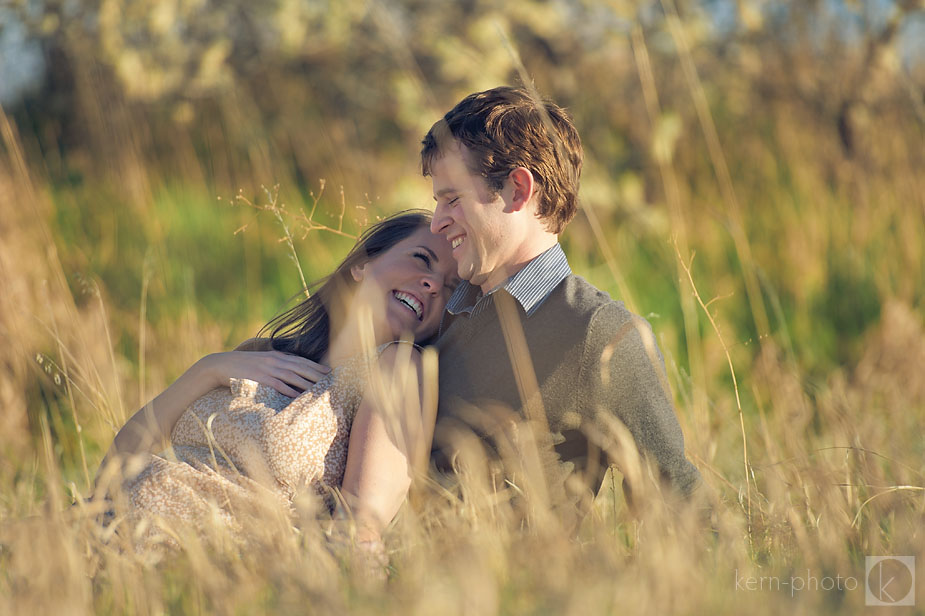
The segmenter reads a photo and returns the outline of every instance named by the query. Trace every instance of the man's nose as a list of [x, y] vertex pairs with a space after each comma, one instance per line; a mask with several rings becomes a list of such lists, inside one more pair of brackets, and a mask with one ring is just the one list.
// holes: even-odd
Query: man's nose
[[447, 206], [438, 203], [435, 208], [434, 214], [432, 218], [430, 227], [433, 234], [442, 234], [451, 222], [451, 218], [446, 214]]

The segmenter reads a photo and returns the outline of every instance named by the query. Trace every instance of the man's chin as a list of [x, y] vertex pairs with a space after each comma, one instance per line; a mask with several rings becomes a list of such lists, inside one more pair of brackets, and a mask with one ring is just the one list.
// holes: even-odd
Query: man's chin
[[475, 286], [481, 286], [487, 278], [487, 275], [477, 271], [475, 267], [470, 266], [464, 271], [460, 267], [458, 273], [461, 279], [466, 281]]

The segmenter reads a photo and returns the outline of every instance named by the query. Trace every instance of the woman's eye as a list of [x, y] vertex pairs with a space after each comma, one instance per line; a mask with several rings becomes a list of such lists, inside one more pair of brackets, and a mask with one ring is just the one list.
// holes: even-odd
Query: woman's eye
[[448, 202], [448, 205], [452, 206], [456, 205], [459, 199], [459, 197], [454, 197], [453, 199]]
[[413, 254], [415, 257], [420, 259], [424, 262], [427, 267], [430, 267], [431, 263], [431, 261], [430, 257], [426, 254], [422, 252], [417, 252]]

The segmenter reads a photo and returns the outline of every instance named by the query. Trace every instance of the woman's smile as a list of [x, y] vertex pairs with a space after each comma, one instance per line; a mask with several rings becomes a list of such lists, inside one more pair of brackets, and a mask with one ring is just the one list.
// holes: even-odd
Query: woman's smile
[[424, 308], [423, 303], [419, 298], [412, 294], [403, 291], [393, 290], [392, 294], [397, 301], [409, 309], [416, 316], [419, 321], [423, 320], [423, 312]]

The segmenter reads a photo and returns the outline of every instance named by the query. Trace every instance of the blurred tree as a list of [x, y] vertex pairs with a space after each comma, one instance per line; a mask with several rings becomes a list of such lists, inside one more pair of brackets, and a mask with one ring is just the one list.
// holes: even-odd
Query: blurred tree
[[[97, 160], [121, 170], [127, 155], [145, 158], [144, 169], [183, 173], [188, 160], [200, 160], [210, 183], [223, 186], [278, 181], [297, 184], [306, 194], [323, 177], [330, 186], [347, 186], [354, 201], [396, 184], [394, 178], [415, 175], [417, 142], [432, 122], [465, 92], [526, 79], [573, 111], [588, 149], [588, 185], [629, 172], [644, 175], [649, 200], [659, 200], [657, 166], [647, 157], [655, 128], [636, 121], [645, 114], [627, 34], [634, 23], [642, 24], [664, 108], [677, 114], [678, 135], [697, 124], [659, 0], [523, 0], [513, 3], [406, 0], [270, 0], [263, 2], [200, 0], [18, 0], [4, 9], [0, 41], [15, 41], [20, 57], [34, 57], [40, 43], [47, 69], [42, 90], [31, 94], [20, 85], [3, 100], [31, 128], [42, 152], [60, 151], [61, 159], [92, 168]], [[677, 3], [686, 38], [722, 132], [785, 108], [828, 130], [849, 156], [862, 149], [871, 128], [868, 117], [889, 113], [922, 126], [922, 84], [896, 61], [904, 24], [923, 15], [918, 0], [884, 0], [879, 2], [724, 0], [688, 0]], [[700, 141], [675, 136], [678, 151], [672, 158], [696, 189], [703, 163]], [[5, 84], [18, 83], [16, 75], [42, 73], [39, 60], [0, 60]], [[599, 206], [613, 213], [622, 207], [602, 190]]]

